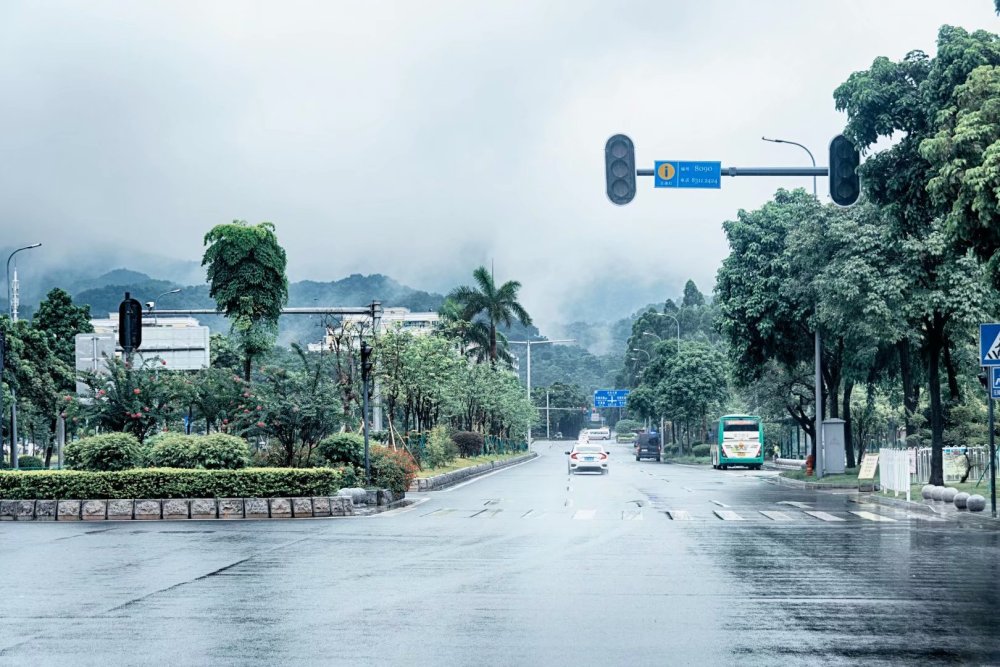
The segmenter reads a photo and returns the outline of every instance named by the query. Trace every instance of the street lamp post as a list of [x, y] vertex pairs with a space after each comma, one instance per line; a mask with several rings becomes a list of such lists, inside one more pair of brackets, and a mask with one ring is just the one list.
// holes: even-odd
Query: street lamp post
[[[7, 294], [10, 318], [12, 322], [17, 322], [17, 310], [14, 306], [11, 289], [10, 270], [11, 261], [17, 253], [22, 251], [40, 247], [42, 243], [34, 243], [14, 250], [8, 257], [6, 264], [6, 272]], [[11, 409], [11, 469], [18, 469], [17, 434], [17, 417], [16, 392], [12, 384], [11, 389], [12, 402]], [[0, 434], [2, 434], [2, 429], [0, 429]]]
[[659, 313], [653, 312], [652, 315], [660, 317], [667, 317], [673, 320], [676, 326], [677, 348], [679, 353], [680, 347], [680, 340], [681, 340], [679, 319], [674, 316], [667, 313]]
[[[824, 460], [822, 448], [822, 407], [823, 403], [822, 390], [822, 362], [821, 357], [822, 349], [821, 336], [817, 322], [814, 334], [815, 378], [815, 430], [814, 443], [816, 451], [815, 473], [817, 478], [823, 478]], [[809, 155], [814, 168], [816, 165], [815, 158], [808, 148], [797, 142], [774, 138], [762, 137], [762, 140], [774, 143], [782, 143], [796, 146], [804, 150]], [[814, 198], [818, 201], [816, 179], [814, 175], [813, 180], [813, 190]]]
[[177, 288], [170, 290], [166, 291], [158, 295], [155, 300], [149, 303], [149, 310], [153, 313], [154, 317], [154, 328], [158, 323], [158, 319], [156, 309], [158, 303], [161, 298], [166, 295], [178, 293], [182, 291], [182, 288]]
[[[522, 341], [508, 341], [508, 344], [525, 344], [527, 349], [526, 360], [526, 375], [527, 395], [529, 403], [533, 406], [531, 395], [531, 349], [532, 345], [548, 344], [567, 343], [575, 342], [575, 339], [560, 339], [558, 340], [548, 340], [532, 341], [528, 340]], [[532, 442], [531, 437], [531, 425], [529, 416], [529, 421], [527, 427], [527, 443], [530, 448]]]

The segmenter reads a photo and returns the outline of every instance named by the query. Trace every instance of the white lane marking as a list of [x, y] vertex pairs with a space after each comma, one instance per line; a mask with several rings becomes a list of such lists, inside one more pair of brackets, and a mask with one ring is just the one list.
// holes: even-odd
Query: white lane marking
[[777, 521], [793, 521], [794, 519], [792, 516], [784, 512], [778, 511], [767, 511], [761, 510], [760, 513], [770, 519]]
[[693, 492], [693, 490], [685, 486], [681, 488], [688, 492]]
[[596, 510], [592, 509], [585, 510], [577, 510], [572, 519], [577, 520], [593, 520], [596, 514]]
[[449, 515], [457, 510], [453, 508], [439, 508], [441, 509], [434, 510], [422, 516], [427, 517], [439, 517]]
[[673, 520], [693, 520], [689, 512], [684, 510], [667, 510], [666, 512], [669, 517]]
[[643, 515], [641, 510], [624, 510], [622, 513], [622, 520], [643, 520]]
[[821, 520], [829, 522], [844, 522], [846, 519], [839, 517], [835, 516], [826, 512], [818, 511], [805, 511], [805, 513]]
[[710, 502], [720, 507], [727, 508], [730, 506], [726, 504], [716, 500], [710, 500]]
[[379, 517], [383, 517], [394, 516], [412, 511], [418, 506], [430, 500], [429, 496], [424, 498], [421, 498], [406, 506], [384, 512], [374, 516]]
[[806, 503], [793, 501], [780, 501], [776, 504], [782, 504], [796, 507], [800, 509], [812, 509], [811, 505]]
[[718, 518], [728, 521], [741, 521], [746, 520], [741, 516], [734, 511], [720, 510], [714, 510], [714, 512]]
[[436, 493], [447, 493], [477, 482], [492, 476], [538, 460], [543, 457], [537, 456], [519, 463], [511, 465], [477, 477], [442, 490]]
[[878, 522], [894, 522], [897, 520], [867, 511], [850, 511], [850, 513], [867, 520]]

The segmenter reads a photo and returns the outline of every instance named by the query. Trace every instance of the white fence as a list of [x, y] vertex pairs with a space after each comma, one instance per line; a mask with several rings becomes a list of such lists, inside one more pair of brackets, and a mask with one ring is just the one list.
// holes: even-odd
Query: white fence
[[883, 492], [893, 491], [895, 496], [904, 493], [908, 502], [910, 498], [911, 481], [910, 474], [910, 455], [907, 449], [879, 449], [879, 475], [880, 485]]

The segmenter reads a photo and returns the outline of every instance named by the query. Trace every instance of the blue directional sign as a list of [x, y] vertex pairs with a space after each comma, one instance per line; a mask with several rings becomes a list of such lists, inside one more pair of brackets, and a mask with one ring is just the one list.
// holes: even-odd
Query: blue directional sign
[[985, 367], [992, 366], [1000, 366], [1000, 323], [991, 323], [987, 324], [980, 324], [980, 348], [981, 366]]
[[626, 407], [627, 399], [629, 394], [629, 390], [596, 390], [594, 393], [594, 404], [595, 408], [622, 408]]
[[995, 366], [990, 369], [991, 383], [990, 395], [992, 399], [1000, 400], [1000, 366]]
[[654, 171], [654, 186], [658, 188], [705, 188], [716, 189], [721, 188], [721, 162], [701, 161], [656, 161]]

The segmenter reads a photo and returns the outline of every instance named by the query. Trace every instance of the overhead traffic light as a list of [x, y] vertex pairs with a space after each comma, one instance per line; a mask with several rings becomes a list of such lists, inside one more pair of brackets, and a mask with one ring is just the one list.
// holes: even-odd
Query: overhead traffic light
[[850, 206], [858, 200], [860, 193], [860, 183], [857, 171], [860, 161], [859, 152], [851, 141], [842, 135], [838, 135], [830, 142], [829, 173], [830, 195], [834, 202], [841, 206]]
[[142, 340], [142, 307], [139, 301], [131, 297], [127, 291], [124, 298], [119, 307], [119, 315], [118, 338], [119, 344], [128, 355], [140, 347]]
[[627, 135], [617, 134], [607, 140], [605, 151], [607, 195], [611, 202], [617, 205], [624, 205], [628, 203], [634, 198], [636, 191], [636, 175], [634, 149], [633, 143]]
[[362, 340], [361, 347], [361, 353], [362, 375], [363, 379], [367, 380], [369, 378], [374, 367], [374, 362], [372, 358], [374, 350], [375, 349]]

